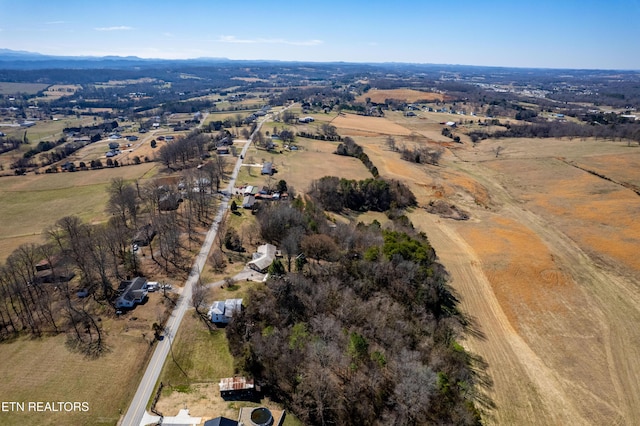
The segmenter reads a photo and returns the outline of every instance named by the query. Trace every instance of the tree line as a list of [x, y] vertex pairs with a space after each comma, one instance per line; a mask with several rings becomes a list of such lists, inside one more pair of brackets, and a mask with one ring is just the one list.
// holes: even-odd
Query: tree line
[[375, 178], [379, 176], [378, 170], [360, 145], [357, 144], [353, 139], [349, 137], [345, 137], [336, 149], [335, 154], [340, 155], [353, 157], [359, 159], [372, 174]]
[[545, 123], [521, 124], [515, 124], [505, 125], [505, 130], [497, 130], [493, 132], [481, 131], [473, 131], [469, 132], [469, 136], [474, 143], [478, 141], [490, 138], [559, 138], [563, 137], [576, 138], [574, 137], [585, 138], [592, 137], [597, 139], [612, 140], [624, 140], [636, 142], [640, 144], [640, 125], [634, 122], [626, 122], [607, 124], [602, 124], [598, 122], [594, 122], [588, 125], [570, 122], [549, 122]]

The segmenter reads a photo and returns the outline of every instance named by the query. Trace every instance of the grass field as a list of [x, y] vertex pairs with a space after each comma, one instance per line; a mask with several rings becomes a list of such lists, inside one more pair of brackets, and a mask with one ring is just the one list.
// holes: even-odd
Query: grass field
[[150, 324], [156, 318], [160, 296], [155, 294], [151, 301], [136, 309], [137, 320], [131, 321], [131, 314], [118, 319], [107, 316], [101, 317], [108, 353], [99, 359], [89, 359], [78, 353], [70, 352], [65, 343], [65, 335], [35, 339], [22, 338], [12, 342], [0, 344], [0, 375], [3, 379], [0, 388], [0, 400], [26, 402], [36, 401], [51, 402], [87, 402], [89, 409], [85, 412], [0, 412], [0, 423], [5, 425], [37, 424], [42, 425], [114, 425], [118, 421], [121, 411], [125, 411], [144, 370], [144, 364], [150, 347], [148, 341], [142, 338], [142, 332], [151, 337]]
[[144, 163], [136, 166], [71, 173], [46, 174], [9, 177], [2, 178], [0, 182], [0, 215], [3, 219], [0, 223], [0, 259], [4, 260], [10, 253], [22, 243], [41, 240], [41, 234], [45, 228], [52, 225], [63, 216], [76, 215], [88, 223], [96, 223], [106, 220], [105, 208], [108, 197], [106, 189], [111, 179], [116, 176], [120, 176], [127, 180], [144, 177], [156, 167], [156, 163]]
[[0, 82], [0, 94], [5, 95], [16, 95], [21, 93], [30, 95], [35, 94], [47, 88], [50, 84], [32, 83], [22, 83], [4, 82]]

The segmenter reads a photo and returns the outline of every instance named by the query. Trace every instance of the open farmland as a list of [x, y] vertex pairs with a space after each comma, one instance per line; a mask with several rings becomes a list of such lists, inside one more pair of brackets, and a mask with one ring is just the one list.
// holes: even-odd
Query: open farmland
[[3, 95], [31, 94], [35, 94], [45, 89], [49, 86], [48, 84], [36, 83], [24, 83], [4, 82], [0, 82], [0, 94]]
[[446, 100], [446, 96], [440, 93], [426, 92], [410, 89], [394, 89], [384, 90], [372, 89], [362, 95], [357, 99], [361, 102], [364, 102], [367, 97], [374, 103], [384, 103], [388, 99], [392, 99], [407, 102], [423, 102], [442, 101]]
[[[2, 178], [2, 186], [0, 186], [0, 215], [3, 219], [0, 223], [0, 258], [5, 259], [21, 243], [41, 241], [43, 230], [64, 216], [77, 215], [84, 221], [94, 223], [106, 220], [105, 206], [108, 196], [106, 189], [111, 179], [115, 176], [113, 168], [82, 172], [32, 175]], [[117, 168], [118, 175], [127, 180], [144, 177], [154, 169], [156, 163], [147, 163], [135, 166]]]
[[[402, 142], [410, 130], [380, 118], [367, 119], [354, 117], [333, 120], [340, 134], [354, 137], [384, 176], [403, 180], [410, 185], [422, 206], [435, 199], [443, 199], [470, 213], [471, 220], [459, 222], [437, 217], [419, 208], [409, 214], [415, 226], [425, 231], [451, 276], [451, 283], [460, 297], [462, 310], [474, 321], [465, 345], [487, 362], [490, 380], [480, 389], [493, 403], [482, 404], [485, 421], [490, 424], [631, 424], [640, 423], [640, 330], [632, 324], [640, 324], [640, 264], [634, 250], [640, 245], [640, 225], [633, 219], [640, 208], [640, 197], [628, 187], [639, 183], [640, 150], [623, 142], [606, 142], [590, 140], [542, 139], [485, 140], [475, 148], [470, 144], [453, 144], [436, 167], [404, 162], [384, 144], [387, 134]], [[411, 132], [435, 132], [426, 121], [424, 129], [412, 121]], [[498, 158], [494, 152], [497, 146], [504, 147]], [[588, 172], [595, 171], [606, 179]]]

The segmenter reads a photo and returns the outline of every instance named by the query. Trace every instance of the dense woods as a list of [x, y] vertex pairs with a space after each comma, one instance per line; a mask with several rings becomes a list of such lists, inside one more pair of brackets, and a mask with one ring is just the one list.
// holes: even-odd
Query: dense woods
[[[456, 341], [464, 323], [456, 309], [456, 301], [447, 284], [447, 275], [424, 234], [417, 234], [409, 227], [396, 223], [382, 229], [379, 224], [351, 226], [342, 224], [324, 234], [314, 233], [299, 206], [291, 216], [297, 216], [296, 225], [280, 233], [280, 240], [296, 239], [301, 243], [297, 248], [310, 259], [317, 259], [298, 272], [281, 273], [267, 281], [266, 286], [251, 292], [245, 311], [231, 323], [227, 330], [230, 346], [240, 368], [254, 375], [272, 397], [282, 401], [307, 425], [442, 424], [479, 424], [479, 415], [473, 404], [475, 378], [471, 365], [471, 357]], [[313, 252], [313, 247], [332, 247], [324, 255]]]
[[358, 211], [386, 211], [393, 207], [401, 208], [416, 205], [416, 198], [405, 185], [398, 181], [393, 180], [389, 181], [380, 178], [376, 179], [372, 178], [358, 181], [330, 176], [326, 176], [311, 183], [310, 193], [326, 210], [338, 212], [346, 208]]

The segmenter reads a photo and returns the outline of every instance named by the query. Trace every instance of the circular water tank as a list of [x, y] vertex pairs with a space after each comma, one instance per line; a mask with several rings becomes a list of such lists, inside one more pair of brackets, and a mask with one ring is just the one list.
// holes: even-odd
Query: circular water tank
[[273, 417], [271, 413], [267, 408], [263, 407], [259, 407], [252, 410], [250, 418], [253, 425], [258, 426], [271, 426], [273, 423]]

